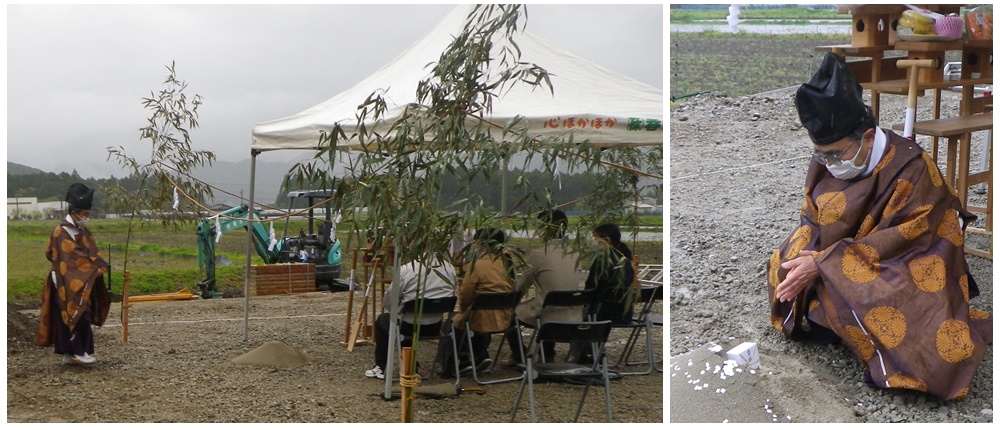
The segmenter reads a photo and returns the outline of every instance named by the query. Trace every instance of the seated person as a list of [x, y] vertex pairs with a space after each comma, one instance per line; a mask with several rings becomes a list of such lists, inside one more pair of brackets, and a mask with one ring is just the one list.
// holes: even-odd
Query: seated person
[[[568, 227], [568, 219], [564, 212], [557, 209], [539, 213], [538, 218], [543, 224], [538, 233], [543, 242], [543, 246], [530, 252], [525, 260], [530, 269], [522, 278], [519, 288], [523, 292], [533, 285], [536, 291], [532, 298], [518, 305], [515, 312], [520, 323], [535, 326], [540, 313], [543, 322], [560, 321], [558, 322], [584, 321], [584, 308], [555, 307], [542, 309], [545, 296], [550, 291], [575, 291], [581, 289], [582, 274], [576, 267], [578, 256], [576, 252], [563, 249], [560, 243]], [[522, 356], [516, 352], [518, 347], [513, 327], [506, 335], [512, 352], [512, 360], [503, 363], [507, 366], [520, 364]], [[555, 356], [555, 345], [547, 342], [543, 346], [545, 361], [552, 361]], [[527, 349], [528, 345], [522, 345]]]
[[[454, 269], [451, 264], [435, 261], [428, 266], [417, 261], [413, 261], [408, 264], [400, 266], [399, 284], [393, 283], [385, 294], [383, 301], [383, 307], [389, 309], [391, 304], [389, 300], [393, 295], [395, 290], [399, 290], [399, 304], [417, 299], [418, 286], [422, 297], [427, 298], [440, 298], [454, 296], [457, 281]], [[372, 369], [365, 371], [365, 376], [370, 378], [385, 379], [383, 369], [386, 368], [389, 352], [388, 342], [391, 316], [388, 311], [378, 316], [374, 325], [375, 357], [375, 364]], [[440, 330], [440, 316], [436, 315], [421, 316], [421, 325], [420, 332], [429, 335], [437, 335]], [[413, 324], [412, 317], [404, 316], [400, 329], [402, 334], [410, 336], [413, 332]], [[424, 286], [418, 285], [418, 280], [424, 280]], [[409, 346], [407, 342], [403, 342], [403, 346]]]
[[[495, 228], [484, 228], [476, 231], [474, 239], [478, 246], [479, 257], [466, 269], [462, 282], [458, 290], [458, 307], [453, 320], [457, 339], [460, 346], [460, 372], [472, 371], [472, 364], [464, 351], [465, 339], [464, 325], [469, 316], [474, 295], [478, 293], [505, 293], [513, 291], [513, 282], [509, 271], [511, 267], [510, 257], [505, 255], [504, 244], [505, 236], [502, 230]], [[486, 310], [478, 311], [473, 315], [470, 325], [473, 332], [473, 353], [477, 360], [477, 369], [483, 369], [492, 364], [488, 351], [492, 336], [486, 333], [478, 333], [504, 330], [510, 326], [513, 311], [509, 310]], [[453, 368], [450, 361], [453, 356], [448, 343], [441, 343], [440, 357], [444, 360], [443, 371], [446, 376]]]
[[[585, 288], [597, 290], [595, 300], [588, 310], [588, 314], [595, 315], [595, 321], [610, 321], [614, 323], [629, 323], [633, 316], [633, 305], [638, 295], [633, 287], [634, 273], [632, 262], [632, 253], [628, 246], [621, 241], [621, 232], [616, 224], [606, 223], [594, 227], [593, 234], [599, 246], [599, 251], [590, 266]], [[579, 353], [579, 363], [588, 363], [592, 360], [590, 348], [575, 348]]]
[[628, 246], [621, 241], [621, 235], [619, 227], [614, 224], [609, 223], [599, 225], [592, 231], [600, 247], [600, 251], [591, 264], [585, 285], [585, 289], [597, 289], [597, 298], [587, 313], [596, 315], [595, 321], [603, 321], [607, 320], [617, 323], [626, 323], [632, 320], [632, 304], [635, 300], [637, 295], [632, 286], [634, 278], [634, 269], [632, 265], [632, 253]]

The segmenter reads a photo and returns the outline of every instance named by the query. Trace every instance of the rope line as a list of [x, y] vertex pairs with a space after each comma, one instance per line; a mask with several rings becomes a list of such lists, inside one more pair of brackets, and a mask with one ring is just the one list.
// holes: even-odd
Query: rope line
[[802, 159], [809, 158], [812, 156], [800, 156], [787, 159], [752, 165], [730, 168], [711, 172], [707, 172], [685, 176], [671, 179], [671, 181], [679, 181], [703, 176], [739, 170], [758, 167], [773, 164], [780, 163]]
[[[219, 191], [223, 194], [233, 197], [238, 197], [242, 200], [243, 196], [239, 196], [207, 183], [186, 173], [181, 172], [172, 166], [170, 166], [159, 161], [153, 161], [160, 167], [165, 167], [173, 171], [179, 175], [182, 175], [192, 180], [208, 187]], [[269, 209], [282, 210], [278, 208], [273, 208], [265, 205], [261, 205]], [[177, 188], [176, 184], [167, 176], [171, 183]], [[184, 195], [190, 200], [191, 200], [190, 196]], [[198, 202], [192, 200], [193, 203], [198, 204]], [[206, 208], [206, 211], [213, 212]]]
[[[220, 318], [214, 319], [192, 320], [164, 321], [141, 322], [130, 319], [129, 325], [150, 325], [173, 324], [200, 324], [210, 322], [234, 322], [245, 320], [241, 317], [239, 318]], [[258, 317], [250, 317], [249, 320], [264, 320], [287, 319], [311, 318], [341, 316], [345, 316], [345, 313], [329, 313], [327, 314], [297, 315]], [[120, 324], [106, 324], [102, 327], [120, 327]]]
[[[217, 190], [226, 195], [237, 197], [236, 195], [214, 186], [190, 175], [179, 171], [175, 168], [158, 161], [154, 162], [170, 183], [184, 198], [203, 211], [209, 214], [209, 218], [214, 217], [251, 222], [264, 221], [246, 218], [224, 215], [205, 206], [193, 198], [180, 187], [176, 183], [170, 175], [163, 171], [164, 167], [191, 180], [199, 183], [213, 190]], [[267, 209], [286, 212], [284, 215], [268, 218], [270, 221], [290, 218], [294, 216], [305, 217], [310, 210], [318, 208], [335, 199], [331, 197], [298, 211], [288, 212], [282, 209], [262, 204], [260, 206]], [[598, 163], [627, 171], [635, 175], [649, 177], [662, 180], [662, 176], [636, 170], [620, 164], [604, 161]], [[555, 206], [559, 208], [576, 203], [591, 197], [595, 193], [590, 193], [574, 200]], [[594, 159], [575, 153], [568, 154], [587, 160]], [[499, 126], [481, 117], [476, 117], [482, 121], [494, 126]], [[567, 153], [558, 154], [559, 158], [567, 159]], [[382, 165], [376, 171], [384, 169], [388, 165]], [[673, 179], [675, 180], [687, 179], [688, 177]], [[532, 139], [536, 143], [541, 143], [536, 139]], [[310, 217], [314, 219], [320, 218]]]
[[420, 373], [415, 373], [410, 375], [406, 375], [400, 374], [400, 384], [402, 387], [413, 388], [417, 387], [421, 380]]
[[[224, 219], [231, 219], [235, 220], [255, 222], [264, 220], [248, 220], [247, 218], [235, 217], [222, 214], [206, 207], [194, 199], [181, 189], [165, 171], [164, 175], [171, 184], [189, 201], [204, 211], [209, 213], [213, 217], [217, 216]], [[287, 212], [281, 209], [266, 205], [259, 205], [268, 209], [286, 212], [286, 214], [267, 219], [271, 221], [279, 220], [296, 216], [303, 216], [311, 210], [320, 207], [333, 200], [333, 196], [311, 206], [297, 211]], [[218, 189], [212, 185], [177, 170], [158, 161], [154, 162], [159, 166], [166, 167], [174, 171], [178, 174], [205, 185], [213, 189]], [[223, 193], [235, 197], [237, 196], [220, 189]], [[315, 219], [321, 219], [316, 217], [311, 217]]]
[[[246, 221], [246, 218], [242, 218], [225, 215], [206, 207], [186, 193], [183, 189], [176, 184], [170, 176], [165, 174], [166, 178], [174, 188], [178, 190], [179, 194], [196, 206], [206, 212], [210, 214], [209, 218], [218, 216], [223, 219], [230, 219]], [[278, 220], [295, 216], [303, 216], [310, 209], [314, 209], [323, 205], [327, 202], [333, 200], [332, 197], [307, 208], [294, 212], [290, 212], [284, 215], [278, 217], [268, 218], [269, 221]], [[159, 166], [167, 168], [194, 181], [198, 182], [213, 189], [218, 189], [218, 188], [187, 174], [178, 171], [172, 167], [157, 161], [155, 163]], [[594, 195], [596, 193], [591, 193], [575, 199], [558, 205], [552, 209], [561, 208], [584, 200]], [[273, 210], [284, 211], [284, 210], [265, 205], [261, 205], [262, 207]], [[219, 189], [222, 193], [235, 197], [235, 195]], [[542, 212], [538, 211], [535, 215]], [[254, 222], [259, 220], [250, 220]]]

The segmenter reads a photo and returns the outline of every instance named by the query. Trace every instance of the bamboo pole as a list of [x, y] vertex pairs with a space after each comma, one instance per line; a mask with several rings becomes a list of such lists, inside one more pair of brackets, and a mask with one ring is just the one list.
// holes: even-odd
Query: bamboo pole
[[129, 290], [131, 278], [129, 269], [124, 271], [123, 294], [121, 305], [122, 307], [121, 311], [122, 313], [122, 342], [127, 344], [128, 338], [128, 310], [130, 306], [129, 303]]
[[412, 392], [412, 388], [416, 386], [416, 382], [411, 374], [412, 347], [403, 347], [401, 352], [402, 356], [402, 368], [400, 372], [401, 400], [402, 400], [401, 417], [401, 422], [406, 423], [413, 423]]

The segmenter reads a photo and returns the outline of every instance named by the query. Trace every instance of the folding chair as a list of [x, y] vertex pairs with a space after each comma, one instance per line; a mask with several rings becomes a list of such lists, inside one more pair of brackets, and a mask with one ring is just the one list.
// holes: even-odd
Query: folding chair
[[[542, 324], [541, 318], [546, 308], [559, 307], [574, 307], [583, 306], [586, 310], [596, 298], [596, 289], [585, 289], [587, 290], [564, 291], [551, 291], [546, 294], [543, 300], [542, 309], [536, 317], [535, 324], [525, 323], [522, 325], [534, 329], [528, 343], [529, 345], [533, 344], [539, 328]], [[544, 354], [540, 354], [542, 361], [546, 361], [555, 357], [545, 357]], [[592, 315], [585, 315], [585, 320], [593, 320]]]
[[[404, 316], [409, 316], [414, 322], [414, 330], [419, 325], [416, 315], [419, 309], [423, 316], [435, 315], [441, 317], [441, 328], [437, 335], [420, 334], [419, 341], [438, 341], [447, 340], [452, 343], [453, 358], [455, 379], [455, 385], [458, 385], [460, 378], [459, 374], [458, 347], [452, 322], [452, 318], [457, 300], [456, 296], [441, 298], [423, 298], [422, 310], [420, 307], [420, 299], [404, 302], [401, 307], [399, 320], [396, 325], [397, 335], [397, 351], [402, 351], [402, 345], [403, 341], [412, 342], [414, 335], [403, 335], [400, 327]], [[436, 351], [430, 375], [434, 375], [438, 359]], [[402, 369], [401, 360], [397, 354], [396, 361], [401, 365], [397, 368]]]
[[[498, 310], [511, 309], [513, 312], [520, 301], [521, 295], [519, 291], [513, 291], [508, 293], [492, 293], [476, 294], [473, 299], [469, 316], [466, 320], [464, 329], [466, 335], [464, 340], [468, 346], [470, 361], [473, 365], [473, 379], [480, 385], [486, 385], [519, 380], [521, 376], [510, 378], [487, 381], [481, 381], [478, 376], [477, 361], [474, 355], [473, 340], [473, 331], [471, 327], [471, 322], [476, 312], [483, 310]], [[499, 359], [506, 339], [502, 338], [491, 366], [482, 373], [491, 373]], [[520, 327], [516, 315], [512, 314], [512, 320], [516, 333], [520, 333]], [[524, 362], [523, 351], [520, 336], [517, 336], [518, 353]], [[504, 328], [496, 331], [480, 332], [492, 335], [505, 333], [509, 328]]]
[[[570, 383], [582, 383], [586, 384], [573, 422], [578, 421], [590, 386], [597, 380], [603, 383], [607, 421], [611, 423], [612, 417], [610, 398], [610, 384], [604, 347], [611, 330], [611, 321], [601, 321], [599, 322], [547, 322], [539, 328], [526, 360], [527, 364], [511, 414], [511, 423], [515, 419], [525, 387], [528, 386], [529, 407], [531, 422], [536, 422], [535, 409], [534, 378], [543, 378]], [[534, 357], [540, 350], [541, 342], [570, 343], [590, 343], [593, 349], [594, 363], [590, 365], [580, 365], [573, 363], [534, 363]]]
[[[651, 373], [654, 367], [655, 359], [649, 315], [656, 300], [662, 300], [662, 287], [658, 285], [642, 286], [639, 299], [636, 303], [641, 305], [637, 316], [627, 323], [616, 323], [611, 326], [615, 328], [630, 328], [631, 332], [628, 337], [621, 355], [613, 367], [617, 368], [622, 365], [631, 366], [642, 364], [648, 365], [644, 371], [636, 372], [616, 372], [621, 375], [645, 375]], [[643, 330], [645, 330], [646, 338], [647, 360], [643, 362], [632, 362], [628, 361], [634, 349]]]
[[[651, 315], [647, 317], [647, 323], [649, 324], [649, 328], [647, 330], [653, 326], [663, 327], [663, 318], [662, 314], [657, 314], [655, 315]], [[659, 372], [663, 372], [662, 366], [657, 366], [657, 363], [661, 363], [662, 359], [658, 360], [653, 360], [653, 368]]]
[[663, 265], [639, 265], [636, 278], [641, 284], [657, 283], [662, 284], [663, 269]]

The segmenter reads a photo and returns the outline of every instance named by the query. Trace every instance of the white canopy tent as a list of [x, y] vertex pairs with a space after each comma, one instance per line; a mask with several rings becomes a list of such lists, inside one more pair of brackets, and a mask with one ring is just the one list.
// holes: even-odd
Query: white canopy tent
[[[520, 115], [528, 127], [528, 136], [572, 138], [574, 142], [588, 141], [603, 146], [651, 146], [663, 144], [664, 132], [662, 124], [664, 113], [662, 90], [598, 66], [555, 47], [527, 31], [521, 31], [514, 37], [521, 53], [520, 61], [538, 64], [550, 73], [554, 94], [542, 87], [534, 88], [520, 83], [494, 100], [488, 122], [496, 126], [497, 136], [505, 123]], [[387, 104], [384, 118], [379, 124], [365, 123], [366, 129], [384, 132], [403, 112], [405, 108], [415, 102], [418, 82], [429, 75], [429, 64], [437, 61], [454, 37], [460, 34], [475, 5], [460, 5], [445, 17], [437, 26], [388, 64], [349, 89], [317, 105], [289, 117], [260, 123], [253, 128], [251, 149], [250, 202], [254, 201], [255, 168], [256, 158], [262, 152], [287, 149], [308, 150], [322, 149], [320, 136], [339, 123], [349, 138], [357, 128], [357, 109], [373, 92], [380, 91]], [[361, 148], [356, 138], [337, 143], [344, 150]], [[248, 239], [247, 271], [251, 263], [251, 244]], [[391, 330], [390, 347], [395, 345], [395, 332]], [[392, 375], [392, 359], [386, 372]], [[248, 329], [245, 310], [244, 333]], [[249, 309], [249, 293], [244, 308]]]
[[[537, 64], [550, 72], [554, 95], [546, 89], [517, 84], [494, 102], [490, 122], [501, 126], [516, 116], [521, 116], [527, 120], [530, 135], [541, 137], [573, 135], [574, 142], [586, 140], [603, 145], [663, 145], [662, 120], [664, 116], [662, 90], [605, 69], [557, 48], [525, 30], [514, 36], [523, 61]], [[382, 91], [387, 104], [387, 111], [381, 125], [366, 123], [368, 130], [384, 130], [414, 101], [418, 82], [429, 75], [428, 64], [436, 61], [455, 36], [461, 33], [465, 20], [474, 5], [462, 5], [455, 8], [442, 22], [391, 62], [349, 89], [315, 106], [289, 117], [257, 124], [253, 129], [251, 149], [255, 152], [288, 149], [317, 149], [321, 131], [329, 132], [338, 122], [349, 137], [356, 128], [357, 107], [375, 91]], [[338, 144], [346, 148], [358, 148], [356, 139]]]

